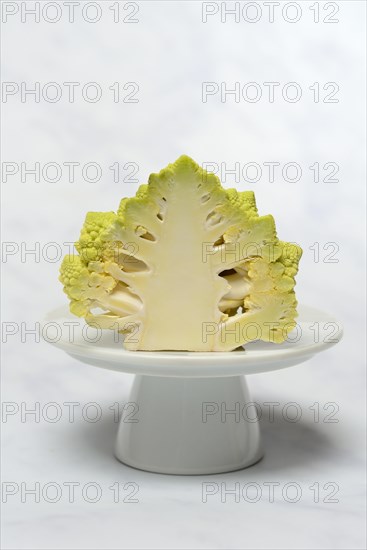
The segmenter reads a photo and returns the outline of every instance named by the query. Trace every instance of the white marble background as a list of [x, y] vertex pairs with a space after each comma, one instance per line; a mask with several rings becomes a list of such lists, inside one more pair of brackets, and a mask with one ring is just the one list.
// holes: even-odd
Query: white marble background
[[[84, 21], [76, 7], [75, 23], [68, 23], [66, 7], [59, 1], [63, 16], [58, 23], [21, 21], [19, 12], [3, 24], [3, 81], [19, 82], [99, 82], [104, 92], [100, 102], [91, 104], [78, 97], [73, 105], [63, 98], [57, 103], [25, 101], [16, 94], [3, 103], [3, 161], [19, 163], [99, 162], [104, 171], [100, 183], [83, 182], [78, 171], [75, 183], [69, 183], [66, 171], [58, 183], [36, 182], [30, 176], [22, 183], [19, 173], [2, 183], [3, 239], [20, 249], [39, 247], [48, 254], [48, 242], [56, 242], [65, 254], [64, 243], [76, 240], [87, 210], [114, 210], [122, 196], [134, 194], [136, 183], [114, 183], [109, 168], [114, 162], [136, 162], [139, 182], [185, 152], [201, 163], [294, 162], [303, 166], [302, 179], [294, 184], [283, 180], [279, 171], [273, 184], [264, 175], [258, 183], [240, 182], [239, 189], [254, 188], [260, 212], [274, 214], [281, 238], [298, 242], [305, 248], [297, 288], [299, 300], [332, 312], [346, 327], [342, 344], [294, 369], [250, 377], [249, 382], [256, 402], [280, 402], [274, 423], [265, 417], [262, 423], [266, 457], [257, 465], [241, 472], [207, 477], [171, 477], [136, 471], [118, 463], [111, 454], [116, 427], [109, 408], [115, 401], [127, 401], [132, 377], [84, 366], [31, 336], [22, 339], [21, 322], [29, 329], [50, 309], [65, 302], [58, 279], [58, 263], [15, 252], [3, 265], [3, 321], [20, 329], [3, 344], [3, 400], [20, 408], [3, 423], [3, 481], [20, 489], [3, 504], [3, 547], [9, 549], [229, 548], [238, 549], [365, 549], [364, 530], [364, 303], [364, 109], [363, 38], [365, 31], [365, 2], [337, 1], [339, 24], [313, 23], [312, 2], [297, 2], [303, 13], [299, 23], [286, 23], [278, 14], [274, 23], [267, 22], [267, 8], [259, 1], [264, 16], [256, 23], [221, 21], [218, 14], [201, 23], [202, 2], [139, 1], [138, 24], [113, 23], [112, 1], [99, 2], [103, 17], [95, 25]], [[233, 82], [299, 82], [304, 94], [298, 103], [287, 103], [276, 93], [275, 103], [221, 102], [218, 96], [201, 101], [202, 81]], [[202, 481], [227, 484], [257, 482], [262, 490], [258, 502], [229, 498], [222, 504], [219, 493], [202, 503]], [[53, 424], [41, 416], [39, 423], [28, 415], [23, 423], [20, 411], [37, 403], [57, 402], [62, 408], [62, 420]], [[139, 104], [113, 103], [108, 86], [118, 81], [139, 83]], [[38, 504], [32, 495], [22, 495], [21, 482], [28, 486], [58, 482], [63, 489], [60, 501], [51, 504], [42, 495]], [[338, 103], [313, 103], [309, 86], [316, 82], [338, 82]], [[316, 162], [337, 162], [340, 167], [337, 183], [314, 182], [309, 166]], [[114, 502], [111, 484], [139, 483], [138, 503]], [[79, 409], [91, 401], [101, 404], [104, 416], [96, 423], [85, 422]], [[87, 482], [99, 483], [103, 494], [97, 503], [83, 501], [80, 488]], [[294, 424], [282, 418], [282, 406], [296, 401], [302, 409], [302, 419]], [[287, 502], [281, 495], [285, 484], [298, 483], [303, 495], [297, 503]], [[338, 243], [337, 263], [326, 263], [323, 245], [330, 242]], [[337, 403], [336, 423], [325, 422], [327, 403]], [[337, 503], [327, 502], [327, 482], [338, 485]], [[79, 402], [74, 423], [68, 423], [66, 402]], [[68, 502], [66, 482], [78, 482], [73, 503]], [[273, 503], [269, 500], [265, 482], [278, 482]], [[316, 264], [310, 245], [320, 242], [321, 259]], [[313, 403], [320, 404], [320, 422], [314, 422]], [[320, 485], [320, 500], [316, 503], [310, 486]], [[319, 2], [321, 18], [330, 11], [325, 2]], [[228, 176], [226, 186], [235, 185], [234, 176]]]

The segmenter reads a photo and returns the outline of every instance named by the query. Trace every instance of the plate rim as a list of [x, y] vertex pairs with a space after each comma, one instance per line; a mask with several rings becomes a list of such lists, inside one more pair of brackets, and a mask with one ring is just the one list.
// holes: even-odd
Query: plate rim
[[[343, 326], [334, 316], [311, 306], [300, 305], [298, 309], [300, 313], [299, 322], [310, 322], [302, 320], [302, 312], [315, 315], [315, 321], [336, 322], [338, 327], [334, 342], [315, 342], [311, 345], [297, 346], [293, 348], [261, 350], [241, 350], [226, 352], [196, 352], [174, 351], [132, 351], [122, 348], [109, 348], [106, 355], [106, 348], [93, 345], [66, 342], [61, 339], [54, 342], [50, 341], [43, 337], [44, 341], [63, 351], [74, 358], [83, 362], [111, 370], [128, 373], [143, 374], [155, 376], [178, 376], [189, 377], [232, 376], [257, 373], [284, 368], [305, 361], [320, 352], [329, 349], [341, 341], [343, 334]], [[64, 305], [47, 313], [41, 322], [42, 328], [48, 323], [57, 321], [60, 317], [64, 318], [77, 319], [69, 310], [68, 306]], [[82, 323], [86, 321], [80, 319]]]

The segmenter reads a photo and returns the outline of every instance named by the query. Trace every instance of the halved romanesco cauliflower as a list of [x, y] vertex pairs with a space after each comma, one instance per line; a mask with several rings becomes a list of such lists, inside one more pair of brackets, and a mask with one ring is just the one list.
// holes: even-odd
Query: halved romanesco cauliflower
[[135, 197], [123, 199], [117, 212], [88, 213], [76, 248], [79, 255], [67, 255], [62, 262], [60, 279], [69, 298], [71, 313], [86, 319], [87, 323], [125, 333], [124, 346], [131, 350], [229, 351], [255, 339], [282, 343], [295, 325], [297, 303], [294, 292], [295, 278], [302, 251], [296, 244], [278, 241], [273, 216], [258, 216], [253, 191], [238, 192], [234, 189], [224, 190], [216, 176], [203, 170], [189, 157], [183, 156], [158, 174], [151, 174], [148, 184], [140, 187]]

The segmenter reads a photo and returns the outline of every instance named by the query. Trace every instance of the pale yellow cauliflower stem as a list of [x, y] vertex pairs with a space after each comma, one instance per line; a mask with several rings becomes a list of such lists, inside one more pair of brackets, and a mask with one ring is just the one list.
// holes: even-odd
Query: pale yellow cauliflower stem
[[234, 189], [224, 190], [216, 176], [203, 170], [189, 157], [183, 156], [158, 174], [151, 174], [148, 184], [140, 187], [135, 197], [122, 200], [117, 213], [88, 213], [76, 248], [79, 254], [64, 257], [59, 277], [69, 298], [71, 312], [86, 319], [89, 324], [125, 333], [124, 346], [130, 350], [230, 351], [254, 339], [282, 343], [295, 325], [297, 303], [294, 292], [295, 277], [302, 252], [297, 245], [278, 241], [272, 216], [258, 216], [253, 192], [238, 192]]

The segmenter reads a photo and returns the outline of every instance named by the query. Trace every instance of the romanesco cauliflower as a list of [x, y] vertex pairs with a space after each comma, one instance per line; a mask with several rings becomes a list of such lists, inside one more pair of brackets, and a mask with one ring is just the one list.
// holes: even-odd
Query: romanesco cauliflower
[[234, 189], [224, 190], [216, 176], [203, 170], [189, 157], [183, 156], [158, 174], [151, 174], [148, 184], [140, 187], [135, 197], [122, 199], [117, 212], [88, 213], [76, 248], [79, 254], [65, 256], [61, 268], [60, 279], [69, 298], [71, 313], [86, 319], [87, 323], [125, 333], [124, 346], [131, 350], [229, 351], [255, 339], [282, 343], [295, 325], [297, 303], [294, 292], [295, 277], [302, 252], [297, 245], [277, 240], [273, 216], [258, 216], [254, 195], [251, 191], [238, 192]]

